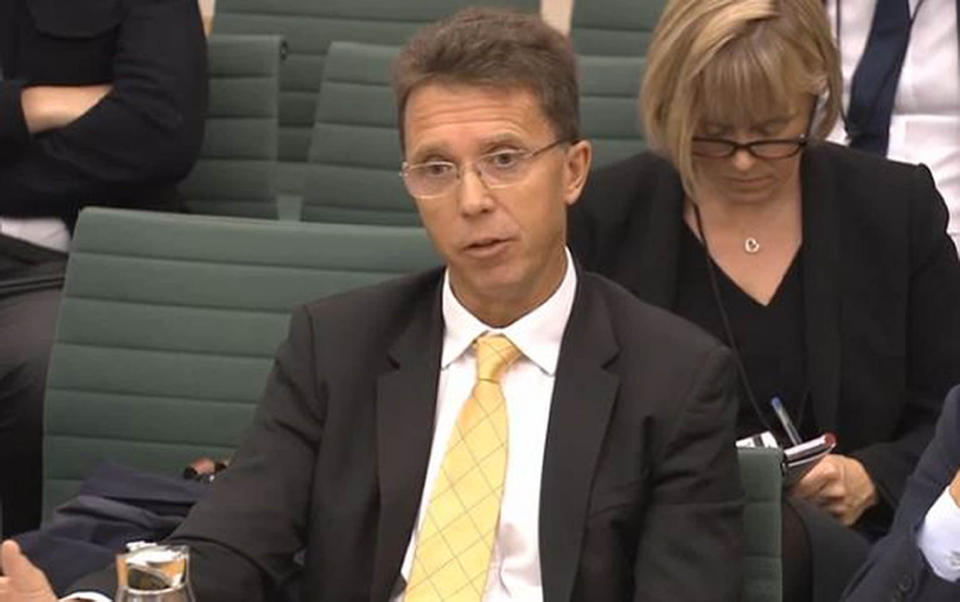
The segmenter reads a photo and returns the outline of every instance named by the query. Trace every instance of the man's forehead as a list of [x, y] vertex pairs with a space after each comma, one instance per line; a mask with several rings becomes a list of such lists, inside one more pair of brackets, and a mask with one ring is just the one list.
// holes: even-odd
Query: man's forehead
[[408, 144], [425, 135], [437, 132], [448, 126], [461, 127], [482, 132], [482, 138], [504, 138], [524, 136], [550, 126], [536, 95], [528, 89], [520, 86], [507, 87], [464, 84], [430, 83], [419, 87], [411, 93], [404, 114], [404, 127]]

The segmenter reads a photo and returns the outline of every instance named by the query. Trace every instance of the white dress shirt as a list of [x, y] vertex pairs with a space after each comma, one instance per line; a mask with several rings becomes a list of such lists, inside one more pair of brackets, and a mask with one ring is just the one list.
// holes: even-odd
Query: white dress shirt
[[[476, 356], [471, 345], [475, 338], [486, 333], [504, 334], [523, 354], [509, 369], [501, 382], [507, 406], [509, 441], [505, 481], [497, 535], [493, 550], [484, 602], [524, 601], [537, 602], [543, 600], [539, 550], [539, 501], [543, 458], [557, 363], [563, 334], [573, 305], [577, 279], [571, 256], [566, 252], [566, 274], [559, 287], [547, 301], [507, 327], [498, 329], [486, 325], [471, 314], [456, 298], [451, 289], [448, 275], [444, 277], [442, 306], [445, 329], [437, 397], [435, 428], [424, 488], [422, 494], [417, 523], [407, 548], [401, 571], [404, 579], [409, 579], [413, 563], [417, 536], [447, 445], [448, 440], [461, 408], [471, 393], [476, 379]], [[392, 600], [403, 600], [401, 593]]]
[[63, 252], [68, 252], [70, 243], [70, 235], [65, 223], [59, 218], [50, 217], [46, 218], [12, 218], [0, 216], [0, 234], [23, 240], [36, 245]]
[[960, 582], [960, 508], [949, 493], [949, 488], [945, 488], [943, 492], [927, 513], [918, 535], [917, 541], [920, 549], [934, 573], [942, 579], [953, 582]]
[[[956, 244], [960, 247], [960, 50], [958, 46], [957, 0], [909, 0], [910, 10], [915, 18], [908, 49], [899, 80], [889, 133], [888, 158], [911, 163], [923, 163], [931, 169], [936, 184], [950, 211], [948, 231]], [[849, 106], [850, 88], [855, 70], [867, 43], [877, 0], [827, 0], [827, 8], [832, 26], [837, 28], [837, 1], [841, 2], [839, 39], [844, 85], [844, 108]], [[848, 141], [842, 121], [834, 129], [828, 139], [842, 144]]]

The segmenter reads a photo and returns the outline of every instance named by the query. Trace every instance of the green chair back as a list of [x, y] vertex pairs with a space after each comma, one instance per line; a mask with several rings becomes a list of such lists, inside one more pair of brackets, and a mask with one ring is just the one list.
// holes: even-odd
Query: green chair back
[[[399, 144], [395, 103], [390, 85], [390, 67], [399, 51], [398, 47], [334, 41], [327, 56], [314, 128], [300, 216], [305, 221], [407, 225], [419, 224], [419, 217], [398, 175], [402, 155]], [[643, 57], [616, 57], [582, 56], [579, 60], [581, 117], [583, 134], [594, 144], [594, 166], [604, 165], [645, 150], [646, 145], [639, 126], [638, 93], [645, 63]]]
[[191, 173], [180, 185], [187, 210], [194, 213], [253, 217], [276, 218], [278, 107], [278, 77], [283, 41], [277, 36], [230, 35], [215, 35], [208, 38], [209, 104], [203, 143], [199, 160]]
[[422, 229], [272, 221], [90, 208], [81, 213], [69, 262], [50, 368], [45, 405], [44, 467], [44, 514], [68, 498], [99, 461], [109, 459], [137, 468], [176, 476], [196, 456], [224, 457], [237, 445], [261, 393], [276, 347], [285, 335], [290, 308], [302, 302], [440, 264]]
[[643, 56], [646, 52], [652, 32], [655, 27], [666, 4], [666, 0], [577, 0], [574, 4], [571, 20], [571, 38], [578, 53], [592, 55], [635, 56]]
[[[299, 194], [302, 188], [302, 164], [307, 158], [311, 132], [328, 48], [333, 40], [400, 45], [420, 27], [474, 3], [469, 0], [218, 0], [213, 30], [218, 33], [252, 33], [281, 35], [289, 44], [289, 56], [281, 68], [280, 126], [281, 191]], [[532, 11], [539, 10], [539, 0], [494, 0], [485, 4], [509, 5]]]
[[328, 53], [314, 127], [300, 219], [307, 221], [404, 225], [418, 225], [420, 221], [414, 205], [406, 192], [399, 172], [402, 156], [398, 134], [396, 105], [390, 85], [391, 64], [399, 51], [398, 47], [334, 41]]
[[744, 513], [744, 523], [746, 534], [746, 556], [744, 582], [743, 602], [780, 602], [782, 595], [781, 540], [782, 454], [779, 450], [747, 448], [738, 450], [742, 484], [747, 501]]
[[593, 167], [602, 166], [630, 156], [645, 149], [646, 145], [640, 123], [638, 96], [646, 60], [642, 57], [580, 56], [578, 60], [580, 83], [580, 100], [581, 120], [583, 135], [593, 143]]

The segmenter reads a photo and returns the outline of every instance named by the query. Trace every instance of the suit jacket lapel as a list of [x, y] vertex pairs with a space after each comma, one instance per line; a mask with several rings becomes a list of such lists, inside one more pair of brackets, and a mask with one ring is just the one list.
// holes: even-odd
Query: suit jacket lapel
[[840, 289], [839, 285], [840, 243], [837, 220], [834, 172], [817, 151], [816, 146], [811, 146], [804, 154], [801, 166], [803, 206], [803, 271], [807, 373], [813, 411], [819, 429], [827, 431], [835, 429], [840, 379]]
[[569, 600], [577, 570], [594, 470], [601, 450], [618, 387], [618, 377], [604, 368], [616, 356], [618, 349], [605, 300], [587, 278], [581, 274], [577, 295], [564, 336], [557, 369], [545, 448], [540, 497], [540, 557], [544, 599], [551, 601]]
[[637, 196], [649, 195], [651, 200], [645, 228], [638, 254], [632, 261], [636, 261], [636, 268], [628, 265], [621, 266], [620, 272], [624, 274], [636, 273], [636, 279], [630, 288], [640, 298], [662, 308], [672, 308], [675, 298], [681, 229], [685, 227], [683, 219], [683, 200], [685, 195], [679, 177], [671, 168], [663, 172], [656, 180], [657, 184], [653, 190], [637, 190]]
[[378, 474], [380, 490], [380, 507], [371, 600], [380, 601], [387, 600], [400, 572], [402, 561], [415, 523], [426, 474], [432, 438], [443, 333], [440, 287], [424, 308], [415, 310], [410, 323], [388, 352], [397, 369], [382, 374], [377, 383], [376, 413]]

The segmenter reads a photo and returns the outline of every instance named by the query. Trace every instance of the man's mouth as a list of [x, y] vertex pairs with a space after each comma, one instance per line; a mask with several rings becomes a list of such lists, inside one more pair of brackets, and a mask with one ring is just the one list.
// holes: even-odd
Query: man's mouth
[[464, 247], [464, 251], [469, 255], [481, 257], [486, 257], [500, 252], [510, 242], [508, 238], [490, 237], [486, 237], [475, 240]]

